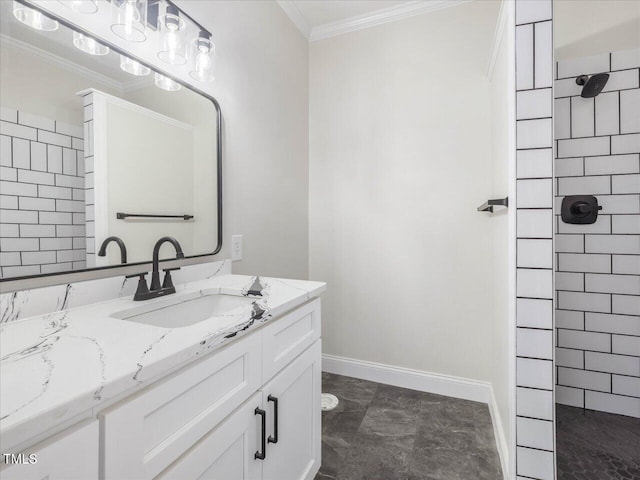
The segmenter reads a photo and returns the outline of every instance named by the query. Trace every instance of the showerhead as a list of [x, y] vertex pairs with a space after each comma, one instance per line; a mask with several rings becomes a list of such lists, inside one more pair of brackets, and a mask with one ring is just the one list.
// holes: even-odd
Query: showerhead
[[581, 94], [582, 98], [591, 98], [599, 95], [605, 86], [607, 82], [609, 77], [609, 73], [598, 73], [600, 74], [595, 74], [590, 77], [587, 75], [581, 75], [576, 78], [576, 84], [583, 86]]

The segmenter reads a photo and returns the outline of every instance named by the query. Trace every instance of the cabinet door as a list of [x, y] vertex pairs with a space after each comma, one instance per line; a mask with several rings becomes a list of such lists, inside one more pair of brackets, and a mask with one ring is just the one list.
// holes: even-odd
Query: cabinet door
[[0, 471], [0, 479], [5, 480], [40, 480], [44, 479], [51, 480], [93, 480], [98, 478], [98, 455], [99, 429], [97, 419], [78, 427], [72, 427], [71, 431], [65, 431], [40, 445], [26, 451], [25, 455], [33, 454], [37, 455], [37, 462], [32, 464], [14, 464]]
[[[264, 406], [267, 413], [267, 433], [271, 440], [267, 445], [266, 456], [263, 467], [263, 480], [312, 480], [320, 467], [321, 431], [321, 341], [317, 340], [295, 360], [262, 389]], [[277, 436], [275, 417], [277, 401]]]
[[261, 447], [261, 416], [256, 414], [256, 408], [262, 408], [261, 394], [258, 392], [216, 428], [208, 434], [172, 465], [158, 476], [156, 480], [166, 480], [171, 479], [182, 480], [186, 479], [219, 480], [260, 480], [262, 476], [262, 461], [255, 458], [255, 454]]

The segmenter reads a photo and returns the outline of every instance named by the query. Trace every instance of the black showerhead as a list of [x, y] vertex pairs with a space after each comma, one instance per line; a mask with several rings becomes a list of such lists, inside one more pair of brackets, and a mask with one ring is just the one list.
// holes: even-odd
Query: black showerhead
[[607, 82], [609, 77], [609, 73], [598, 73], [600, 74], [595, 74], [590, 77], [587, 75], [581, 75], [576, 78], [576, 84], [583, 86], [581, 94], [582, 98], [591, 98], [599, 95], [605, 86]]

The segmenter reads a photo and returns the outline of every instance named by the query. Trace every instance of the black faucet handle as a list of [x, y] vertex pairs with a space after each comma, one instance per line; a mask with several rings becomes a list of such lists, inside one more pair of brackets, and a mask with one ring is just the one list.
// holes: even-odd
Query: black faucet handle
[[124, 278], [133, 278], [137, 277], [139, 278], [137, 287], [136, 291], [134, 295], [134, 299], [135, 301], [139, 300], [144, 299], [149, 292], [148, 285], [147, 286], [146, 276], [148, 272], [143, 272], [135, 274], [128, 275]]
[[175, 287], [174, 287], [171, 275], [171, 271], [178, 270], [180, 269], [178, 268], [174, 268], [170, 269], [165, 269], [164, 271], [165, 273], [163, 281], [162, 288], [163, 290], [167, 289], [171, 289], [174, 293], [175, 291]]
[[130, 278], [135, 278], [140, 277], [144, 278], [148, 273], [149, 272], [139, 272], [141, 273], [130, 274], [125, 276], [125, 278], [129, 279]]

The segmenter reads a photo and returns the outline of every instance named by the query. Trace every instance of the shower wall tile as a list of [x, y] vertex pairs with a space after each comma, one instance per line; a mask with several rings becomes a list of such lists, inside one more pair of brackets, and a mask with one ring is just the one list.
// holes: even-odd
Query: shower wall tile
[[553, 187], [552, 178], [546, 179], [524, 180], [517, 180], [517, 208], [552, 208], [553, 200]]
[[554, 137], [556, 140], [561, 139], [567, 139], [571, 137], [571, 124], [570, 105], [571, 99], [567, 97], [568, 98], [558, 98], [554, 100]]
[[549, 0], [518, 0], [516, 11], [516, 25], [549, 20], [552, 18], [552, 2]]
[[580, 350], [564, 348], [557, 347], [555, 350], [555, 363], [557, 366], [584, 369], [584, 353]]
[[557, 304], [559, 309], [575, 310], [579, 310], [604, 313], [612, 313], [612, 308], [611, 304], [612, 300], [610, 295], [604, 294], [561, 291], [557, 291]]
[[611, 333], [617, 333], [627, 335], [640, 336], [640, 316], [627, 315], [604, 314], [585, 312], [585, 327], [588, 331]]
[[[518, 356], [522, 357], [552, 360], [553, 356], [553, 332], [550, 330], [541, 330], [529, 328], [518, 328], [516, 339], [516, 351]], [[623, 372], [614, 372], [617, 373], [625, 373]]]
[[606, 234], [611, 233], [611, 215], [599, 215], [596, 223], [588, 225], [570, 224], [565, 223], [559, 220], [559, 213], [556, 209], [558, 220], [558, 233], [563, 234], [584, 234], [582, 233], [590, 234]]
[[519, 120], [517, 124], [517, 149], [542, 148], [552, 148], [552, 134], [553, 136], [552, 123], [552, 118], [544, 118], [546, 119], [524, 120]]
[[630, 416], [640, 418], [640, 398], [609, 394], [595, 391], [585, 390], [585, 408], [589, 409]]
[[[567, 157], [588, 156], [607, 155], [611, 153], [610, 138], [608, 137], [593, 137], [589, 138], [577, 138], [562, 140], [558, 140], [558, 158]], [[625, 149], [624, 144], [618, 148]], [[612, 152], [615, 153], [630, 153], [628, 152]]]
[[640, 234], [640, 215], [625, 215], [623, 216], [614, 216], [612, 224], [612, 233], [621, 234]]
[[557, 159], [555, 163], [555, 177], [584, 176], [584, 157], [574, 157], [570, 158]]
[[[589, 176], [585, 177], [558, 178], [558, 194], [563, 196], [566, 195], [595, 194], [603, 195], [611, 193], [611, 178], [608, 176]], [[558, 159], [557, 163], [561, 163], [565, 159]]]
[[571, 116], [571, 138], [594, 137], [594, 121], [593, 121], [595, 109], [594, 110], [595, 103], [593, 98], [571, 97]]
[[552, 113], [552, 92], [551, 88], [543, 88], [545, 89], [531, 90], [518, 92], [516, 100], [517, 114], [517, 119], [523, 119], [546, 118], [551, 117]]
[[556, 327], [559, 328], [579, 330], [584, 330], [585, 326], [585, 313], [581, 311], [561, 310], [557, 310], [555, 320], [556, 318]]
[[618, 255], [612, 255], [612, 273], [624, 274], [633, 275], [640, 275], [640, 256]]
[[636, 153], [640, 151], [640, 134], [623, 134], [625, 135], [611, 136], [611, 154], [621, 154]]
[[[528, 388], [516, 388], [517, 415], [530, 418], [537, 418], [545, 420], [553, 420], [553, 414], [552, 391], [526, 389]], [[625, 384], [621, 384], [622, 388], [627, 388]]]
[[552, 330], [552, 321], [553, 305], [551, 300], [524, 298], [518, 298], [516, 303], [517, 313], [517, 327], [523, 327]]
[[552, 148], [547, 148], [545, 149], [521, 150], [517, 152], [517, 178], [547, 178], [552, 175], [553, 167], [553, 153]]
[[630, 70], [625, 70], [617, 72], [611, 72], [607, 83], [602, 92], [608, 92], [618, 90], [636, 89], [639, 88], [638, 68]]
[[522, 387], [534, 388], [551, 391], [553, 388], [553, 366], [552, 361], [546, 360], [533, 359], [518, 357], [516, 361], [516, 382], [517, 386]]
[[553, 234], [553, 211], [550, 209], [519, 209], [517, 212], [517, 234], [519, 238], [547, 238], [551, 239]]
[[584, 390], [565, 386], [557, 385], [555, 389], [557, 403], [576, 407], [580, 408], [584, 408]]
[[525, 90], [532, 89], [534, 85], [534, 48], [533, 25], [529, 24], [516, 27], [516, 86], [517, 90]]
[[554, 455], [552, 451], [548, 451], [522, 447], [518, 446], [516, 449], [517, 474], [525, 477], [529, 479], [551, 480], [555, 478], [555, 472]]
[[606, 135], [620, 134], [620, 104], [621, 98], [620, 94], [625, 92], [617, 92], [602, 93], [595, 98], [594, 102], [595, 120], [595, 135], [601, 136]]
[[626, 254], [635, 255], [640, 254], [640, 236], [636, 235], [585, 235], [585, 251], [588, 253], [595, 253], [600, 254], [605, 253]]
[[522, 268], [518, 267], [517, 272], [517, 296], [531, 298], [547, 298], [551, 299], [553, 296], [553, 270], [534, 269]]
[[612, 52], [611, 57], [611, 70], [620, 70], [640, 67], [640, 49], [630, 49], [632, 50], [627, 50], [615, 52]]
[[569, 59], [557, 63], [558, 80], [570, 77], [575, 83], [575, 77], [587, 74], [587, 75], [604, 72], [609, 72], [609, 61], [610, 55], [606, 53], [592, 56]]
[[632, 396], [636, 397], [640, 397], [640, 378], [630, 377], [626, 376], [612, 375], [612, 393], [616, 394]]
[[640, 173], [640, 154], [628, 154], [626, 155], [620, 155], [598, 156], [585, 158], [585, 175], [619, 174], [634, 173]]
[[636, 174], [631, 174], [629, 175], [617, 175], [612, 177], [612, 194], [637, 194], [640, 187], [640, 175]]
[[554, 437], [553, 426], [553, 422], [549, 421], [520, 417], [517, 420], [517, 445], [523, 447], [528, 447], [543, 450], [552, 450]]
[[604, 392], [610, 392], [611, 384], [611, 375], [606, 373], [588, 371], [580, 369], [576, 369], [563, 367], [557, 367], [558, 373], [558, 383], [562, 385], [573, 387]]

